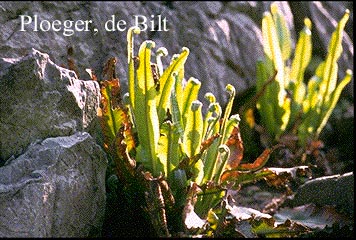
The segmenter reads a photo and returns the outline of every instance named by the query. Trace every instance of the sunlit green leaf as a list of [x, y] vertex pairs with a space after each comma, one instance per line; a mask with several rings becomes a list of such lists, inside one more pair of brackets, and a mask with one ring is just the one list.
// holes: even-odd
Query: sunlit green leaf
[[151, 67], [151, 50], [156, 44], [152, 41], [145, 41], [140, 45], [139, 54], [140, 63], [136, 72], [137, 78], [137, 84], [135, 94], [136, 107], [134, 109], [135, 118], [136, 124], [137, 131], [140, 144], [137, 149], [137, 161], [144, 163], [147, 168], [151, 170], [154, 176], [158, 176], [160, 172], [163, 172], [165, 168], [157, 157], [157, 146], [159, 138], [159, 123], [155, 99], [157, 92], [155, 88], [155, 83], [153, 79]]
[[291, 54], [291, 44], [292, 46], [290, 32], [285, 19], [281, 13], [279, 11], [278, 7], [279, 6], [272, 2], [271, 7], [271, 11], [275, 25], [278, 37], [279, 43], [280, 48], [282, 53], [282, 57], [284, 61], [288, 60]]
[[182, 101], [183, 102], [182, 109], [182, 114], [183, 124], [185, 127], [188, 121], [187, 118], [187, 116], [191, 111], [191, 106], [192, 102], [198, 99], [198, 94], [201, 86], [201, 82], [198, 79], [191, 77], [188, 81], [184, 89]]
[[318, 136], [326, 124], [328, 120], [338, 101], [342, 91], [347, 84], [351, 81], [352, 76], [352, 72], [351, 70], [347, 70], [345, 78], [341, 81], [333, 92], [330, 101], [324, 104], [326, 104], [327, 110], [324, 115], [318, 128], [316, 131], [316, 135]]
[[174, 85], [175, 79], [173, 75], [173, 72], [179, 72], [184, 66], [186, 60], [189, 54], [189, 49], [187, 48], [183, 48], [181, 54], [175, 59], [172, 62], [164, 71], [162, 76], [161, 76], [159, 81], [161, 86], [161, 90], [157, 96], [157, 100], [158, 106], [157, 106], [160, 123], [164, 120], [164, 117], [166, 113], [170, 98], [169, 97], [171, 93], [173, 85]]
[[328, 54], [325, 61], [325, 66], [323, 76], [323, 81], [321, 86], [321, 90], [324, 95], [324, 99], [326, 99], [327, 95], [331, 94], [334, 90], [336, 86], [337, 82], [337, 76], [338, 66], [337, 62], [342, 52], [342, 45], [343, 33], [346, 23], [348, 20], [350, 15], [350, 11], [346, 10], [345, 14], [339, 22], [336, 29], [333, 33], [328, 47]]
[[135, 88], [136, 84], [135, 80], [134, 53], [134, 42], [133, 35], [135, 34], [139, 34], [140, 32], [140, 28], [136, 27], [130, 27], [127, 33], [127, 41], [128, 47], [127, 45], [128, 53], [128, 80], [129, 90], [129, 94], [131, 105], [131, 106], [134, 110], [135, 107]]
[[184, 149], [187, 154], [190, 158], [199, 153], [200, 147], [200, 146], [202, 139], [203, 124], [201, 108], [202, 108], [202, 103], [197, 100], [196, 100], [191, 103], [191, 108], [186, 114], [186, 118], [187, 120], [184, 132], [183, 142], [184, 144]]

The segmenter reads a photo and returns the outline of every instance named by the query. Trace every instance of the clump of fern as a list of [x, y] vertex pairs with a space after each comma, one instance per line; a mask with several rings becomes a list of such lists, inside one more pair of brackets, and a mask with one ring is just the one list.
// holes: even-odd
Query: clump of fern
[[308, 149], [310, 144], [319, 140], [320, 134], [324, 128], [339, 99], [341, 92], [351, 79], [353, 73], [350, 69], [346, 71], [344, 79], [338, 82], [338, 60], [342, 53], [342, 41], [344, 29], [350, 14], [349, 10], [346, 10], [331, 37], [326, 58], [318, 65], [313, 76], [307, 82], [305, 78], [305, 72], [312, 58], [312, 23], [307, 17], [304, 21], [304, 27], [299, 36], [294, 53], [292, 52], [290, 30], [287, 26], [285, 18], [279, 10], [276, 4], [271, 4], [271, 11], [265, 13], [262, 22], [262, 27], [264, 58], [257, 63], [257, 87], [256, 92], [262, 93], [256, 104], [261, 120], [261, 124], [265, 129], [270, 142], [283, 142], [283, 136], [294, 136], [300, 149]]

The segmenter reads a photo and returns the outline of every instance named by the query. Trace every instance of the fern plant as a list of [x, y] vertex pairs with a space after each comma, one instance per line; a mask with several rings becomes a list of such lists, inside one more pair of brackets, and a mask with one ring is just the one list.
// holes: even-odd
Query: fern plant
[[[116, 163], [116, 173], [122, 182], [126, 183], [126, 189], [129, 195], [139, 195], [145, 203], [145, 208], [158, 236], [169, 236], [169, 222], [183, 221], [181, 228], [188, 230], [203, 228], [214, 215], [213, 209], [226, 197], [227, 183], [232, 187], [236, 182], [236, 188], [240, 183], [255, 181], [273, 173], [270, 172], [255, 172], [263, 167], [273, 149], [266, 149], [252, 165], [241, 163], [243, 148], [241, 137], [239, 133], [239, 115], [230, 115], [235, 94], [235, 88], [231, 85], [226, 85], [226, 91], [229, 96], [229, 100], [224, 112], [212, 93], [207, 93], [205, 97], [208, 104], [206, 114], [202, 110], [204, 104], [197, 99], [202, 82], [192, 77], [185, 81], [184, 76], [184, 65], [189, 54], [189, 49], [184, 47], [180, 54], [174, 54], [168, 67], [164, 68], [161, 59], [168, 54], [167, 50], [161, 46], [154, 54], [155, 43], [148, 39], [141, 44], [136, 56], [134, 52], [134, 35], [140, 33], [140, 29], [133, 27], [128, 30], [127, 40], [128, 44], [128, 93], [122, 96], [119, 79], [110, 72], [111, 79], [101, 81], [102, 106], [100, 116], [104, 139], [104, 146], [106, 150]], [[192, 219], [200, 220], [192, 224]], [[171, 220], [174, 214], [176, 220]]]
[[[203, 104], [197, 99], [201, 84], [200, 81], [192, 77], [187, 80], [184, 86], [184, 65], [189, 53], [188, 48], [183, 48], [181, 53], [174, 56], [169, 66], [164, 71], [160, 59], [168, 51], [163, 48], [158, 49], [156, 56], [156, 63], [151, 62], [151, 56], [155, 43], [149, 40], [141, 44], [137, 58], [133, 53], [133, 48], [128, 48], [129, 82], [129, 97], [130, 103], [129, 107], [133, 121], [133, 125], [138, 134], [138, 144], [136, 151], [135, 160], [143, 165], [154, 177], [163, 176], [172, 187], [173, 193], [177, 194], [189, 186], [190, 181], [200, 185], [212, 181], [218, 183], [227, 163], [229, 156], [229, 148], [225, 144], [233, 129], [237, 127], [239, 122], [239, 115], [229, 116], [236, 91], [232, 85], [228, 85], [226, 89], [230, 97], [228, 106], [223, 117], [221, 108], [212, 93], [206, 94], [209, 104], [207, 114], [203, 118], [202, 109]], [[128, 45], [133, 46], [133, 34], [139, 29], [130, 29], [128, 33]], [[200, 215], [205, 216], [212, 205], [202, 210]]]
[[[230, 228], [241, 222], [241, 209], [243, 217], [250, 216], [244, 223], [248, 232], [264, 237], [267, 233], [272, 236], [290, 236], [308, 231], [308, 228], [301, 230], [289, 221], [277, 227], [275, 222], [261, 213], [256, 218], [256, 211], [229, 205], [228, 190], [240, 189], [241, 185], [263, 179], [273, 186], [287, 186], [292, 178], [308, 175], [306, 166], [285, 169], [264, 167], [270, 155], [280, 144], [264, 150], [260, 156], [252, 163], [242, 163], [244, 149], [239, 127], [240, 119], [239, 115], [230, 115], [236, 91], [232, 85], [225, 86], [229, 101], [224, 112], [212, 93], [205, 94], [207, 111], [203, 111], [203, 103], [198, 100], [201, 83], [198, 79], [192, 77], [186, 80], [184, 74], [184, 67], [189, 54], [189, 49], [184, 47], [180, 53], [173, 56], [168, 66], [164, 68], [161, 58], [168, 55], [168, 50], [162, 47], [155, 50], [155, 42], [146, 39], [140, 46], [136, 56], [134, 49], [134, 35], [140, 33], [140, 28], [129, 28], [127, 35], [128, 52], [128, 93], [121, 95], [120, 80], [115, 76], [114, 66], [116, 62], [113, 58], [106, 68], [108, 79], [101, 81], [101, 108], [99, 114], [104, 140], [104, 147], [109, 156], [115, 163], [116, 174], [122, 183], [125, 196], [133, 202], [137, 201], [145, 212], [157, 236], [166, 237], [184, 232], [188, 237], [193, 234], [218, 235], [225, 229]], [[298, 121], [298, 111], [307, 109], [308, 116], [303, 118], [305, 122], [321, 112], [317, 108], [323, 106], [324, 115], [318, 115], [318, 128], [330, 113], [342, 90], [349, 80], [351, 73], [332, 91], [333, 87], [329, 76], [334, 77], [337, 67], [332, 73], [325, 73], [326, 66], [334, 66], [339, 52], [335, 50], [318, 69], [314, 78], [305, 87], [302, 79], [311, 46], [307, 28], [301, 34], [297, 47], [291, 70], [284, 64], [291, 55], [288, 31], [285, 21], [276, 8], [272, 6], [272, 14], [266, 14], [264, 21], [264, 38], [271, 40], [265, 43], [266, 61], [258, 63], [258, 89], [267, 88], [265, 93], [259, 101], [258, 106], [266, 126], [277, 138], [282, 135], [292, 121]], [[322, 94], [324, 100], [320, 106], [315, 102], [316, 86], [322, 89], [330, 89], [332, 95]], [[333, 38], [334, 43], [339, 42], [340, 35], [347, 19], [347, 13]], [[267, 85], [265, 81], [275, 74], [277, 75], [272, 84]], [[287, 97], [287, 91], [293, 91], [293, 98]], [[306, 26], [310, 29], [310, 25], [307, 19]], [[302, 93], [303, 85], [307, 92]], [[331, 49], [339, 47], [336, 43]], [[299, 135], [304, 136], [301, 129]]]
[[284, 17], [280, 12], [276, 4], [271, 4], [271, 12], [266, 12], [263, 18], [262, 23], [263, 45], [265, 58], [257, 63], [257, 92], [262, 90], [269, 78], [277, 71], [274, 81], [266, 87], [264, 94], [257, 103], [257, 107], [261, 115], [262, 122], [271, 136], [276, 140], [290, 129], [298, 136], [299, 146], [304, 146], [311, 140], [316, 140], [325, 126], [337, 102], [344, 87], [350, 82], [352, 74], [352, 70], [347, 70], [344, 79], [337, 85], [338, 60], [342, 52], [342, 44], [343, 31], [350, 14], [348, 9], [340, 21], [331, 37], [326, 58], [317, 68], [313, 77], [306, 84], [304, 77], [305, 71], [312, 57], [312, 51], [311, 30], [312, 24], [310, 20], [306, 17], [304, 29], [300, 32], [293, 59], [290, 59], [292, 51], [290, 33]]

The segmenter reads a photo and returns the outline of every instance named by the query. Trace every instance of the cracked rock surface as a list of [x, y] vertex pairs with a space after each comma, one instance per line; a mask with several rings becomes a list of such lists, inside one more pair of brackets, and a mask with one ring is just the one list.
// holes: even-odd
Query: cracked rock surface
[[53, 63], [47, 54], [32, 49], [31, 53], [23, 57], [17, 58], [6, 58], [0, 59], [0, 135], [0, 164], [13, 155], [17, 156], [23, 152], [30, 143], [47, 137], [62, 136], [67, 136], [79, 131], [88, 131], [95, 119], [99, 105], [100, 90], [97, 82], [79, 80], [72, 71], [60, 67]]
[[98, 82], [79, 80], [72, 71], [62, 68], [52, 62], [48, 55], [33, 49], [27, 56], [16, 58], [4, 58], [0, 59], [0, 182], [0, 237], [77, 237], [100, 236], [102, 226], [104, 219], [106, 200], [105, 177], [108, 162], [105, 153], [89, 132], [95, 130], [100, 97]]
[[107, 161], [103, 151], [88, 133], [78, 132], [73, 135], [64, 137], [50, 138], [29, 147], [27, 151], [17, 158], [12, 160], [0, 169], [0, 237], [87, 237], [100, 231], [104, 216], [105, 202], [105, 173]]
[[[124, 89], [127, 89], [127, 48], [126, 35], [128, 27], [135, 25], [135, 16], [145, 16], [148, 24], [153, 19], [156, 30], [161, 22], [161, 31], [151, 31], [150, 26], [139, 35], [135, 37], [135, 49], [138, 50], [138, 44], [145, 40], [150, 39], [156, 42], [156, 50], [160, 47], [166, 47], [170, 55], [162, 60], [167, 65], [173, 54], [179, 53], [184, 46], [190, 48], [190, 54], [187, 60], [185, 72], [186, 78], [194, 77], [202, 82], [200, 97], [204, 102], [203, 97], [206, 92], [212, 92], [217, 97], [217, 101], [222, 104], [226, 103], [228, 97], [224, 89], [227, 84], [234, 84], [238, 93], [255, 84], [256, 74], [256, 61], [263, 57], [261, 29], [261, 24], [264, 11], [270, 10], [271, 1], [196, 2], [192, 1], [184, 2], [100, 2], [96, 1], [74, 2], [55, 2], [41, 1], [25, 2], [0, 2], [0, 22], [2, 31], [0, 31], [0, 57], [22, 56], [32, 47], [49, 54], [58, 64], [67, 66], [67, 46], [73, 47], [73, 58], [76, 62], [81, 79], [89, 79], [89, 75], [85, 71], [86, 67], [94, 69], [97, 76], [101, 77], [103, 66], [109, 57], [118, 57], [118, 62], [116, 71]], [[325, 55], [329, 39], [346, 8], [353, 10], [353, 3], [343, 2], [298, 2], [294, 3], [276, 1], [285, 16], [291, 31], [292, 42], [294, 46], [299, 32], [303, 26], [303, 19], [308, 16], [314, 24], [312, 29], [313, 43], [320, 55]], [[75, 32], [72, 36], [64, 36], [63, 31], [33, 31], [33, 24], [29, 25], [25, 32], [20, 32], [20, 15], [38, 16], [38, 20], [58, 21], [73, 20], [92, 20], [88, 31]], [[340, 78], [344, 76], [347, 68], [353, 69], [352, 15], [346, 27], [346, 32], [343, 45], [344, 53], [340, 60], [339, 71]], [[115, 23], [121, 20], [126, 22], [126, 31], [106, 31], [105, 23], [115, 17]], [[167, 20], [166, 27], [168, 31], [163, 31], [162, 21], [157, 20], [159, 15]], [[352, 84], [346, 87], [349, 95], [353, 92]], [[94, 35], [95, 28], [99, 31]]]

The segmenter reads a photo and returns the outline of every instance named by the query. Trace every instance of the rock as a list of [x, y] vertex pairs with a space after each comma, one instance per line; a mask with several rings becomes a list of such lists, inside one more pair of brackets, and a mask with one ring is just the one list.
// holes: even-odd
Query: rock
[[102, 226], [105, 207], [105, 173], [107, 165], [107, 160], [105, 154], [88, 133], [78, 132], [73, 135], [64, 137], [48, 138], [41, 142], [30, 146], [25, 153], [0, 168], [0, 237], [24, 237], [28, 238], [45, 237], [85, 237], [98, 235]]
[[29, 144], [37, 140], [42, 140], [47, 137], [64, 136], [70, 135], [78, 131], [89, 131], [95, 124], [100, 98], [100, 92], [98, 83], [94, 81], [86, 81], [78, 80], [74, 72], [60, 67], [53, 63], [48, 55], [33, 49], [28, 55], [16, 59], [12, 58], [6, 58], [0, 59], [0, 114], [1, 118], [0, 125], [0, 165], [12, 155], [19, 156]]
[[[104, 25], [114, 14], [116, 23], [120, 20], [125, 20], [127, 27], [135, 25], [135, 16], [141, 15], [146, 17], [149, 26], [151, 20], [157, 29], [159, 24], [158, 15], [167, 20], [167, 31], [151, 31], [151, 27], [136, 37], [135, 44], [136, 52], [138, 48], [138, 44], [147, 39], [153, 39], [156, 43], [156, 49], [163, 46], [168, 49], [169, 55], [163, 63], [168, 63], [173, 54], [180, 52], [182, 47], [187, 47], [191, 50], [186, 65], [186, 78], [193, 77], [199, 79], [202, 83], [200, 94], [201, 100], [206, 92], [213, 92], [221, 104], [226, 103], [227, 95], [224, 90], [228, 82], [236, 87], [238, 93], [255, 84], [256, 72], [256, 60], [263, 56], [261, 30], [261, 23], [263, 12], [269, 10], [270, 2], [248, 1], [244, 2], [104, 2], [92, 1], [94, 2], [26, 2], [20, 3], [4, 2], [0, 3], [0, 23], [2, 27], [0, 34], [0, 40], [4, 43], [0, 47], [0, 56], [22, 56], [28, 49], [32, 47], [49, 54], [58, 64], [67, 66], [67, 49], [70, 45], [74, 51], [72, 58], [76, 61], [81, 79], [88, 79], [89, 75], [85, 72], [85, 68], [92, 68], [101, 79], [103, 66], [109, 57], [114, 56], [118, 58], [117, 73], [122, 83], [122, 88], [127, 92], [127, 52], [126, 31], [112, 31], [110, 26], [107, 32]], [[292, 31], [291, 36], [294, 44], [297, 35], [294, 30], [294, 23], [307, 16], [316, 21], [314, 29], [321, 37], [323, 46], [326, 39], [330, 39], [330, 32], [335, 21], [341, 18], [345, 7], [353, 7], [343, 2], [339, 3], [304, 2], [291, 9], [294, 3], [284, 2], [277, 2], [281, 10], [286, 16], [288, 25]], [[20, 15], [37, 16], [39, 20], [59, 21], [72, 20], [93, 20], [86, 31], [76, 32], [70, 36], [65, 36], [63, 31], [33, 31], [33, 23], [24, 33], [20, 31]], [[344, 60], [353, 61], [353, 49], [349, 43], [341, 65], [353, 67]], [[334, 6], [327, 9], [332, 17], [320, 15], [325, 10], [317, 6]], [[311, 17], [305, 9], [311, 9], [316, 5], [318, 11]], [[352, 28], [348, 28], [349, 36], [352, 32]], [[313, 41], [314, 45], [318, 47], [317, 42]], [[99, 30], [94, 36], [95, 29]], [[320, 17], [313, 16], [319, 13]], [[325, 48], [321, 54], [325, 54]], [[345, 71], [339, 71], [343, 75]], [[352, 85], [346, 88], [352, 89]], [[328, 31], [324, 32], [325, 27]]]
[[97, 124], [97, 110], [99, 106], [100, 96], [99, 84], [94, 81], [87, 81], [79, 80], [74, 72], [60, 67], [51, 61], [48, 55], [33, 49], [26, 56], [15, 58], [6, 58], [0, 59], [0, 134], [0, 167], [7, 160], [4, 166], [0, 168], [0, 237], [85, 237], [99, 235], [104, 219], [106, 194], [105, 187], [105, 176], [107, 164], [105, 153], [87, 131], [92, 131], [95, 135]]
[[[117, 72], [123, 83], [122, 87], [127, 90], [126, 41], [126, 31], [105, 31], [105, 24], [114, 14], [116, 22], [121, 19], [127, 22], [127, 26], [135, 25], [134, 16], [139, 15], [146, 16], [149, 20], [155, 20], [157, 25], [157, 18], [150, 19], [151, 15], [160, 15], [167, 19], [167, 31], [145, 31], [136, 37], [135, 45], [138, 50], [138, 44], [147, 39], [151, 39], [157, 42], [157, 48], [163, 46], [169, 50], [169, 56], [166, 61], [167, 64], [174, 53], [179, 53], [182, 47], [187, 47], [192, 50], [186, 66], [186, 77], [195, 77], [202, 81], [201, 97], [208, 91], [215, 93], [220, 102], [228, 99], [227, 95], [223, 93], [227, 83], [233, 83], [239, 92], [255, 83], [255, 60], [262, 56], [261, 35], [259, 28], [260, 22], [254, 22], [249, 15], [257, 15], [261, 16], [268, 3], [256, 3], [257, 12], [252, 13], [241, 13], [220, 2], [175, 2], [162, 4], [157, 2], [89, 2], [59, 3], [40, 2], [15, 4], [8, 2], [3, 2], [0, 9], [1, 13], [0, 21], [3, 29], [0, 34], [0, 38], [4, 43], [0, 48], [0, 55], [11, 56], [22, 56], [28, 48], [32, 47], [47, 53], [60, 65], [67, 65], [67, 47], [72, 46], [74, 50], [74, 56], [82, 79], [90, 78], [85, 72], [85, 68], [93, 68], [99, 77], [106, 60], [112, 56], [118, 57]], [[38, 16], [39, 20], [85, 20], [93, 20], [88, 32], [77, 32], [70, 36], [64, 36], [63, 32], [47, 31], [33, 31], [33, 25], [24, 32], [19, 31], [21, 15]], [[288, 3], [281, 3], [284, 9], [289, 9]], [[96, 27], [99, 31], [95, 36], [92, 32]]]
[[307, 204], [312, 203], [320, 205], [329, 205], [336, 206], [342, 208], [347, 212], [353, 214], [354, 210], [354, 176], [353, 172], [352, 172], [341, 175], [336, 175], [317, 178], [309, 181], [299, 187], [292, 200], [285, 203], [293, 207]]

